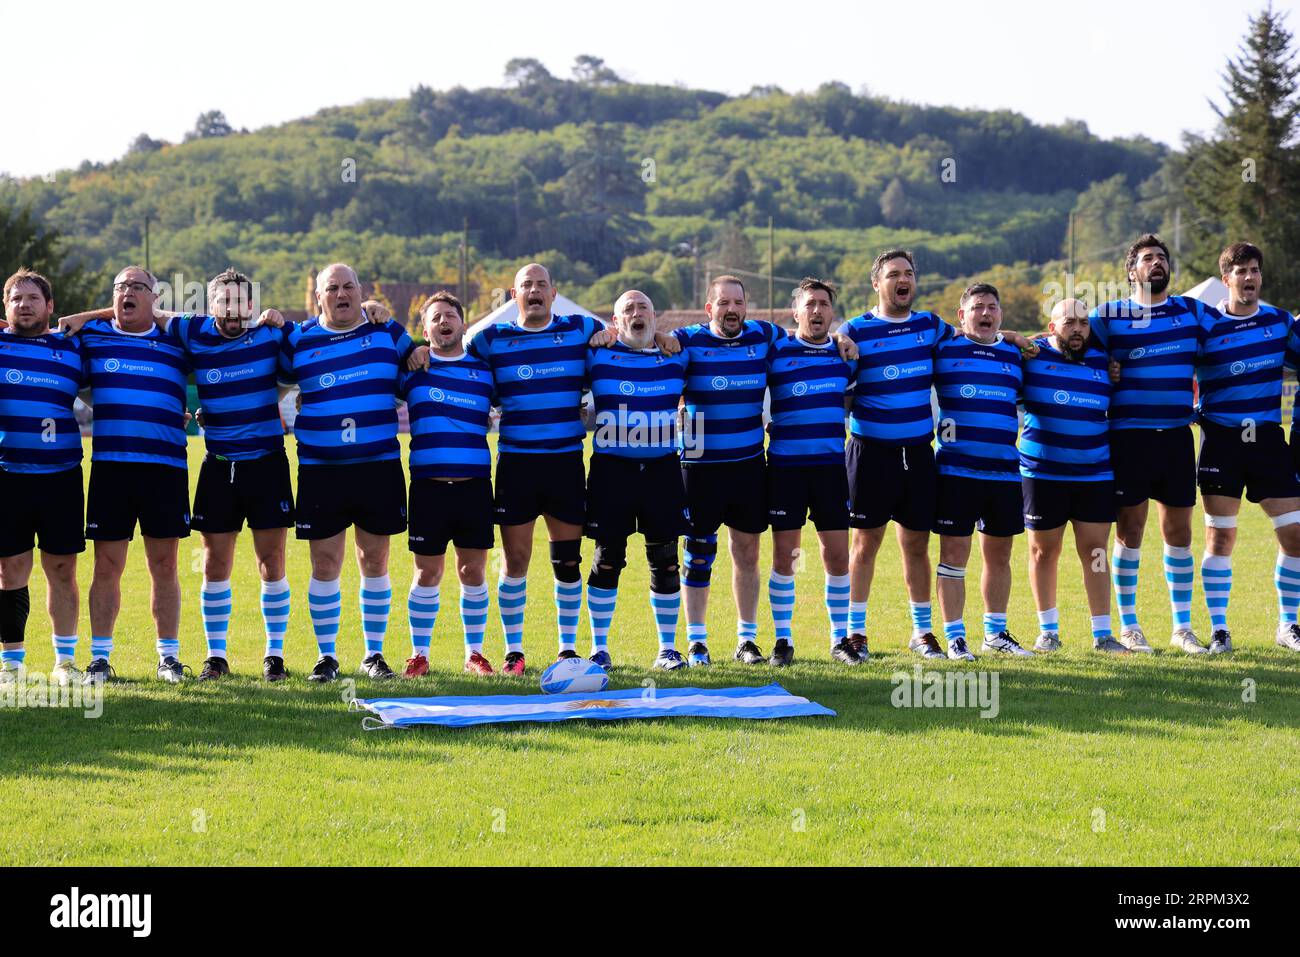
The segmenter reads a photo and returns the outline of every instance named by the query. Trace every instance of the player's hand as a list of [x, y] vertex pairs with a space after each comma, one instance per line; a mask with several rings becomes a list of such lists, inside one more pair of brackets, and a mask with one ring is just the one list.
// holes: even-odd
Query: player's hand
[[617, 337], [615, 332], [608, 328], [597, 331], [589, 340], [589, 346], [596, 348], [601, 348], [610, 346], [616, 341]]
[[364, 313], [370, 323], [382, 325], [392, 318], [392, 312], [387, 306], [376, 300], [371, 299], [363, 302], [362, 307]]
[[285, 320], [282, 314], [276, 309], [267, 309], [262, 312], [255, 325], [260, 327], [263, 326], [275, 328], [281, 328], [285, 325]]
[[87, 322], [93, 319], [108, 319], [113, 317], [113, 311], [110, 307], [76, 314], [59, 318], [57, 331], [68, 336], [77, 335]]
[[675, 355], [681, 352], [682, 346], [681, 342], [674, 336], [667, 333], [657, 332], [655, 335], [655, 341], [660, 350], [666, 355], [670, 356]]
[[1023, 357], [1030, 358], [1037, 356], [1039, 349], [1038, 344], [1033, 340], [1028, 338], [1017, 332], [1003, 332], [1003, 338], [1019, 349]]
[[1122, 367], [1118, 360], [1112, 359], [1109, 362], [1109, 376], [1111, 383], [1116, 385], [1120, 383], [1122, 372]]
[[411, 353], [407, 361], [407, 367], [408, 371], [414, 372], [422, 369], [427, 371], [430, 365], [430, 348], [426, 345], [421, 345], [416, 347]]
[[847, 361], [855, 361], [859, 356], [859, 349], [856, 343], [848, 336], [838, 332], [834, 334], [833, 338], [842, 360]]
[[189, 423], [195, 417], [186, 409], [183, 414], [183, 429], [188, 427]]

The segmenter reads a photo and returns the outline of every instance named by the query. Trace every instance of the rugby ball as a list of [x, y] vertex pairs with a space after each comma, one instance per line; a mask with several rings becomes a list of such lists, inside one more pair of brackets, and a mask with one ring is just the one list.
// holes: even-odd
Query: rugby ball
[[540, 685], [542, 692], [549, 694], [572, 693], [589, 693], [603, 691], [608, 685], [608, 675], [602, 667], [591, 661], [581, 657], [560, 660], [547, 667], [541, 676]]

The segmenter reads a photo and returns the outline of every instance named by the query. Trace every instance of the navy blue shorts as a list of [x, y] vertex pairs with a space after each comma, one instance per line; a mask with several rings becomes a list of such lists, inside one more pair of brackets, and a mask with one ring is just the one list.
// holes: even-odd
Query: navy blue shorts
[[994, 480], [939, 474], [938, 479], [938, 493], [936, 498], [934, 532], [941, 535], [963, 537], [969, 536], [977, 529], [983, 534], [999, 537], [1012, 536], [1023, 532], [1024, 526], [1021, 483], [1014, 480]]
[[1113, 481], [1088, 481], [1047, 479], [1022, 477], [1021, 484], [1023, 498], [1024, 526], [1033, 530], [1049, 530], [1059, 528], [1071, 521], [1097, 523], [1113, 523], [1116, 518], [1115, 490]]

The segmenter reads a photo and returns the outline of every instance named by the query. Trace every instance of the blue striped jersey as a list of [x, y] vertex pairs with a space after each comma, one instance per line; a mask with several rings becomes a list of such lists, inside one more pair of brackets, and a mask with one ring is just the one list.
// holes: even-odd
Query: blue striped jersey
[[684, 351], [669, 357], [656, 348], [642, 352], [615, 341], [610, 347], [589, 349], [585, 363], [595, 416], [592, 454], [607, 454], [636, 459], [651, 459], [673, 454], [678, 451], [677, 422], [678, 406], [684, 390], [688, 360]]
[[1020, 350], [1000, 338], [995, 343], [983, 344], [967, 337], [956, 337], [940, 346], [935, 354], [935, 381], [939, 410], [939, 421], [936, 466], [940, 474], [976, 478], [1019, 481], [1017, 438], [1019, 427], [1017, 407], [1023, 381]]
[[184, 420], [189, 362], [175, 338], [154, 325], [147, 332], [136, 334], [118, 330], [114, 320], [96, 319], [86, 323], [80, 334], [93, 405], [92, 461], [103, 461], [162, 464], [187, 469], [187, 443]]
[[[84, 384], [82, 348], [79, 340], [52, 333], [31, 337], [20, 336], [4, 328], [0, 333], [0, 469], [17, 473], [52, 473], [75, 467], [82, 461], [82, 445], [80, 431], [72, 410], [78, 392]], [[4, 507], [16, 507], [13, 502]]]
[[769, 460], [775, 466], [799, 466], [844, 463], [845, 443], [845, 419], [844, 396], [855, 375], [854, 365], [842, 359], [833, 340], [817, 346], [794, 335], [777, 343], [768, 354], [768, 387], [770, 391]]
[[331, 331], [314, 317], [288, 330], [283, 338], [279, 359], [279, 377], [285, 384], [298, 383], [302, 393], [302, 408], [294, 424], [300, 464], [351, 464], [400, 458], [396, 396], [398, 376], [415, 345], [402, 326], [391, 320], [381, 325], [365, 322], [346, 332]]
[[1241, 317], [1221, 312], [1206, 338], [1197, 370], [1199, 393], [1198, 411], [1200, 418], [1223, 426], [1240, 427], [1248, 422], [1280, 424], [1284, 364], [1295, 321], [1287, 311], [1262, 304], [1252, 316]]
[[955, 336], [954, 330], [936, 314], [929, 312], [913, 312], [905, 319], [890, 319], [868, 312], [846, 322], [839, 330], [858, 344], [859, 354], [856, 364], [855, 391], [850, 417], [850, 432], [861, 439], [892, 446], [927, 444], [934, 438], [931, 396], [934, 374], [934, 349]]
[[488, 477], [492, 468], [487, 438], [493, 391], [493, 376], [486, 363], [467, 354], [449, 360], [431, 353], [429, 371], [402, 372], [398, 394], [407, 402], [410, 423], [409, 468], [412, 479]]
[[1108, 412], [1112, 388], [1109, 376], [1109, 361], [1104, 353], [1095, 349], [1087, 350], [1080, 361], [1069, 360], [1046, 339], [1038, 341], [1039, 354], [1022, 360], [1024, 420], [1020, 443], [1020, 474], [1028, 478], [1081, 481], [1106, 481], [1114, 479], [1110, 461]]
[[203, 416], [204, 436], [207, 451], [219, 457], [234, 460], [250, 460], [284, 449], [284, 429], [280, 418], [277, 387], [278, 360], [282, 342], [289, 329], [260, 326], [245, 330], [236, 338], [228, 338], [221, 333], [215, 320], [206, 316], [183, 315], [172, 318], [168, 330], [184, 348], [192, 366]]
[[764, 321], [746, 320], [737, 336], [729, 339], [716, 336], [708, 324], [698, 324], [673, 331], [688, 359], [688, 376], [685, 391], [686, 410], [695, 434], [701, 443], [700, 454], [690, 462], [719, 462], [740, 461], [762, 454], [764, 448], [763, 407], [766, 390], [767, 358], [771, 347], [788, 336], [784, 329]]
[[1088, 313], [1092, 330], [1104, 350], [1122, 365], [1121, 381], [1112, 392], [1110, 414], [1112, 429], [1165, 429], [1188, 425], [1193, 419], [1193, 377], [1197, 358], [1207, 333], [1220, 314], [1192, 297], [1169, 296], [1164, 303], [1147, 308], [1127, 299], [1108, 302]]
[[604, 328], [598, 320], [584, 315], [554, 316], [546, 327], [531, 330], [514, 321], [500, 322], [480, 330], [470, 339], [466, 351], [491, 367], [501, 410], [499, 452], [551, 453], [581, 451], [585, 434], [581, 408], [588, 342], [594, 334]]

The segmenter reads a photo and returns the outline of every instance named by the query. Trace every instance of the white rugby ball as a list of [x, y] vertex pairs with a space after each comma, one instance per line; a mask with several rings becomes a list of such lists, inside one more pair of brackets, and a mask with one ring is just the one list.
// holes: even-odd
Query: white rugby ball
[[547, 667], [541, 676], [540, 683], [541, 690], [547, 694], [572, 693], [589, 693], [603, 691], [608, 685], [608, 675], [604, 669], [597, 664], [587, 659], [579, 657], [560, 660]]

